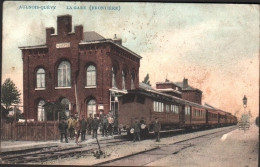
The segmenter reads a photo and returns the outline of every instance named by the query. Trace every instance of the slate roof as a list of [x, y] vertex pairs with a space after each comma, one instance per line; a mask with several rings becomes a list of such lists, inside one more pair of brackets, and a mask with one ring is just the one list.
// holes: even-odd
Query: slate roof
[[183, 82], [176, 82], [174, 83], [183, 89], [181, 90], [196, 90], [202, 92], [202, 91], [196, 88], [194, 88], [189, 85], [188, 84], [187, 88], [184, 88], [183, 86]]
[[84, 32], [83, 35], [83, 40], [84, 42], [99, 41], [105, 41], [106, 39], [102, 36], [94, 31], [90, 31], [88, 32]]

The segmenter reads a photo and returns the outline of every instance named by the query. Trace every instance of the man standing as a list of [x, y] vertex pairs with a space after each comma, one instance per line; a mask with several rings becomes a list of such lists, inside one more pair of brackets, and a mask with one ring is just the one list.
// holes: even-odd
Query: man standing
[[113, 128], [114, 120], [111, 113], [110, 115], [109, 113], [108, 120], [108, 127], [109, 135], [112, 136], [113, 132]]
[[62, 119], [59, 124], [60, 137], [60, 141], [63, 142], [63, 135], [65, 138], [65, 142], [68, 143], [67, 135], [67, 131], [68, 125], [65, 121], [65, 119], [63, 116]]
[[76, 137], [76, 142], [75, 140], [76, 144], [78, 144], [78, 140], [80, 135], [81, 130], [81, 126], [79, 118], [77, 116], [76, 120], [75, 127], [74, 126]]
[[137, 118], [135, 118], [135, 122], [133, 127], [134, 129], [134, 141], [133, 139], [134, 143], [138, 137], [139, 142], [140, 140], [140, 124]]
[[101, 121], [101, 124], [102, 136], [105, 136], [103, 135], [107, 136], [107, 130], [108, 124], [108, 120], [106, 115], [104, 115], [100, 121]]
[[70, 136], [70, 139], [74, 139], [75, 132], [74, 131], [74, 125], [75, 127], [74, 123], [75, 125], [75, 120], [72, 114], [68, 120], [68, 128]]
[[82, 119], [80, 122], [81, 124], [81, 141], [85, 141], [86, 130], [87, 128], [87, 123], [85, 119], [85, 117], [83, 114]]
[[155, 118], [154, 128], [154, 132], [156, 137], [156, 142], [160, 142], [160, 136], [161, 124], [159, 122], [158, 118]]
[[88, 135], [91, 135], [92, 127], [91, 128], [92, 124], [93, 118], [92, 114], [89, 114], [89, 116], [87, 120], [87, 131]]
[[99, 119], [98, 121], [97, 116], [95, 113], [94, 118], [92, 122], [92, 127], [93, 131], [92, 136], [93, 140], [95, 138], [97, 138], [97, 132], [99, 124]]

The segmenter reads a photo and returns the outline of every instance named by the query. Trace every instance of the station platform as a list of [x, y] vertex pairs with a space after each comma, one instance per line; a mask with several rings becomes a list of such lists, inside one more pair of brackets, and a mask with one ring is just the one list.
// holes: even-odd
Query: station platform
[[[63, 139], [63, 142], [60, 142], [60, 140], [39, 141], [1, 141], [1, 145], [0, 150], [1, 153], [8, 153], [20, 151], [31, 150], [39, 149], [58, 146], [76, 146], [75, 139], [73, 140], [68, 138], [68, 143], [65, 142], [65, 139]], [[99, 141], [103, 141], [109, 139], [117, 139], [124, 138], [126, 135], [126, 133], [124, 133], [120, 135], [106, 136], [108, 137], [102, 137], [102, 135], [98, 134], [98, 139]], [[81, 142], [80, 137], [78, 145], [81, 146], [86, 146], [91, 143], [96, 143], [96, 139], [94, 138], [93, 140], [91, 135], [86, 135], [86, 140]]]

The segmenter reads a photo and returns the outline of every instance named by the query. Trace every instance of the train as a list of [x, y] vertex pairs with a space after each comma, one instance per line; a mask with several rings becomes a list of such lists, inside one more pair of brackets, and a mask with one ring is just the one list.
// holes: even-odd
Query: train
[[140, 121], [140, 119], [145, 126], [146, 132], [151, 132], [153, 129], [153, 123], [156, 117], [158, 118], [161, 124], [161, 130], [182, 129], [191, 129], [205, 127], [217, 127], [224, 126], [233, 125], [237, 124], [237, 118], [230, 113], [213, 107], [207, 104], [206, 105], [202, 105], [174, 96], [164, 93], [158, 91], [154, 89], [145, 89], [140, 87], [133, 90], [129, 90], [128, 93], [118, 98], [119, 104], [119, 110], [117, 114], [119, 128], [123, 128], [129, 132], [136, 118]]

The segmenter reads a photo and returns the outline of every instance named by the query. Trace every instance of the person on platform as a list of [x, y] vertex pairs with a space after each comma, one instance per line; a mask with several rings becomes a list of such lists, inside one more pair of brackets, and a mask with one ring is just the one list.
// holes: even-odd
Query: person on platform
[[74, 127], [75, 125], [75, 120], [73, 116], [74, 115], [70, 115], [70, 118], [68, 120], [68, 127], [70, 138], [71, 139], [73, 140], [75, 135]]
[[87, 131], [88, 135], [91, 135], [92, 128], [92, 124], [93, 118], [92, 114], [89, 114], [89, 117], [87, 119]]
[[60, 138], [60, 142], [63, 142], [63, 135], [65, 138], [65, 142], [68, 143], [67, 134], [67, 130], [68, 126], [67, 122], [66, 122], [64, 117], [63, 116], [59, 124]]
[[161, 124], [159, 122], [158, 118], [155, 118], [154, 127], [154, 131], [156, 139], [156, 142], [160, 142], [160, 136]]
[[104, 135], [107, 136], [107, 131], [108, 123], [107, 116], [105, 115], [104, 114], [101, 120], [100, 119], [101, 124], [100, 122], [100, 128], [102, 132], [102, 136], [104, 137]]
[[84, 115], [82, 116], [82, 120], [80, 121], [81, 125], [81, 141], [85, 141], [85, 138], [87, 126], [87, 122]]
[[92, 128], [93, 132], [92, 135], [92, 139], [97, 138], [97, 132], [99, 125], [99, 119], [98, 121], [97, 116], [95, 113], [94, 118], [92, 122]]
[[120, 135], [121, 134], [121, 130], [118, 125], [118, 119], [119, 118], [115, 117], [114, 122], [114, 134], [119, 134]]
[[109, 114], [107, 120], [108, 118], [108, 131], [110, 136], [114, 135], [113, 134], [113, 133], [114, 119], [111, 113]]
[[81, 130], [81, 125], [80, 121], [78, 117], [76, 117], [76, 121], [74, 129], [75, 129], [76, 139], [75, 143], [78, 144], [79, 140], [78, 142]]
[[140, 121], [141, 128], [140, 131], [140, 136], [141, 140], [143, 140], [147, 137], [145, 136], [146, 124], [143, 116]]
[[140, 127], [141, 129], [140, 125], [140, 121], [139, 123], [138, 118], [135, 118], [135, 122], [133, 126], [134, 132], [134, 140], [133, 138], [134, 143], [138, 138], [138, 141], [140, 141]]

